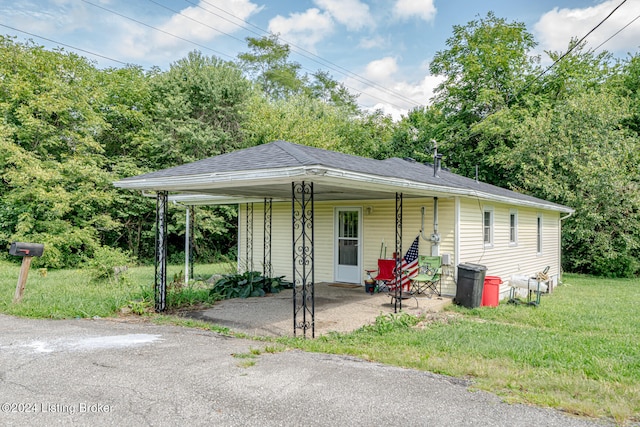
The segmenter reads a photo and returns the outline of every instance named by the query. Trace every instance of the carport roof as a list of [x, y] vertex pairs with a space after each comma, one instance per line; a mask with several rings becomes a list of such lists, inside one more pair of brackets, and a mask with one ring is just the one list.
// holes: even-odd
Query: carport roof
[[205, 199], [212, 203], [238, 203], [270, 197], [276, 199], [289, 200], [291, 196], [291, 181], [314, 181], [314, 196], [316, 200], [356, 200], [393, 198], [396, 192], [401, 192], [407, 197], [453, 196], [458, 195], [570, 213], [571, 208], [464, 177], [441, 169], [434, 175], [433, 165], [397, 158], [379, 160], [361, 157], [280, 141], [270, 143], [216, 156], [191, 163], [123, 179], [114, 183], [116, 187], [149, 191], [167, 191], [180, 194], [183, 199]]

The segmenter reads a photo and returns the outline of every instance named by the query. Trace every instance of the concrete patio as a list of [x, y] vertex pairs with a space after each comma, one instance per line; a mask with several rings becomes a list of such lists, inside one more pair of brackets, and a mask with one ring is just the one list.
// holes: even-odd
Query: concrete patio
[[[286, 290], [280, 293], [262, 297], [226, 300], [216, 303], [214, 307], [201, 311], [187, 313], [186, 316], [202, 320], [253, 336], [293, 336], [293, 313], [292, 290]], [[315, 337], [332, 332], [351, 332], [365, 325], [374, 323], [376, 316], [395, 312], [390, 296], [384, 293], [367, 294], [363, 286], [334, 283], [316, 283], [315, 288]], [[434, 296], [419, 295], [402, 301], [402, 311], [414, 315], [439, 311], [452, 302], [452, 298]], [[298, 330], [296, 335], [301, 336], [303, 330]]]

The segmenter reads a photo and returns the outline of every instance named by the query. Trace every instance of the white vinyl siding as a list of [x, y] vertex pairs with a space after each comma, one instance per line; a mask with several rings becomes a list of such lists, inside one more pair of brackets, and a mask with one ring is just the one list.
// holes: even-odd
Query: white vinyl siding
[[[541, 230], [542, 255], [538, 251], [538, 226], [539, 211], [531, 208], [517, 207], [517, 245], [511, 244], [511, 214], [514, 210], [513, 206], [500, 204], [493, 205], [493, 245], [489, 247], [484, 246], [483, 208], [477, 200], [460, 198], [460, 222], [459, 226], [460, 234], [459, 238], [460, 246], [459, 263], [474, 263], [484, 265], [488, 268], [486, 275], [498, 276], [507, 281], [512, 275], [526, 275], [535, 274], [550, 265], [550, 276], [559, 274], [560, 270], [557, 248], [559, 244], [559, 213], [547, 211], [540, 217], [542, 225]], [[508, 290], [507, 286], [503, 285], [500, 290], [504, 296]]]
[[[315, 202], [314, 229], [314, 262], [316, 282], [334, 282], [334, 241], [335, 207], [362, 207], [362, 220], [363, 270], [376, 268], [381, 251], [381, 244], [384, 240], [386, 248], [386, 257], [391, 258], [395, 249], [395, 200], [370, 200], [372, 201]], [[273, 275], [292, 279], [291, 202], [279, 202], [273, 204], [272, 215], [273, 219], [272, 232], [272, 255]], [[402, 255], [404, 255], [420, 231], [422, 222], [421, 213], [425, 206], [424, 233], [428, 238], [433, 232], [433, 198], [415, 199], [403, 200], [403, 224]], [[454, 260], [454, 199], [439, 198], [439, 233], [441, 237], [439, 254], [448, 253]], [[262, 272], [263, 248], [263, 203], [254, 203], [253, 253], [254, 269]], [[245, 255], [245, 206], [240, 204], [238, 253], [240, 259], [239, 264], [242, 268]], [[443, 281], [442, 289], [444, 294], [455, 295], [455, 284], [453, 280], [454, 265], [444, 269], [449, 273]], [[427, 255], [431, 254], [431, 243], [421, 238], [419, 253]], [[384, 248], [381, 255], [385, 256]]]

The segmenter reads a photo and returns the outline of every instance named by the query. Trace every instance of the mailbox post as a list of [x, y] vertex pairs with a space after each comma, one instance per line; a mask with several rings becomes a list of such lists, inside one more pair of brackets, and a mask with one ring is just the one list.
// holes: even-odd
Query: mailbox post
[[16, 290], [14, 296], [13, 303], [17, 303], [21, 301], [24, 291], [32, 258], [42, 256], [44, 249], [44, 244], [33, 243], [15, 242], [11, 244], [9, 252], [10, 255], [19, 256], [23, 257]]

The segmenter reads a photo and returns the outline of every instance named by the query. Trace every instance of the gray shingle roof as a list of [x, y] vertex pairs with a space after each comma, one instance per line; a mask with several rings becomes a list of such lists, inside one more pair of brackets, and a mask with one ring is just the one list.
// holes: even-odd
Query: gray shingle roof
[[121, 180], [122, 184], [132, 180], [171, 178], [222, 172], [244, 172], [305, 166], [319, 166], [387, 178], [397, 178], [441, 187], [466, 190], [528, 202], [536, 203], [567, 210], [564, 206], [464, 177], [442, 169], [434, 177], [432, 165], [395, 158], [379, 160], [350, 155], [291, 143], [284, 141], [276, 141], [270, 143], [216, 156], [191, 163]]

